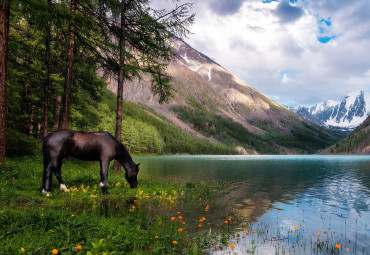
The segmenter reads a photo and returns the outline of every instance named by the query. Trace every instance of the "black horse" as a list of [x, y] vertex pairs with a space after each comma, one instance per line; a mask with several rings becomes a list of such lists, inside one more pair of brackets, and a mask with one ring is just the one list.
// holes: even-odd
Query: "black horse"
[[47, 135], [43, 141], [43, 151], [44, 165], [42, 191], [48, 195], [51, 187], [52, 177], [52, 173], [54, 173], [60, 185], [60, 190], [67, 191], [68, 190], [62, 180], [61, 173], [61, 167], [63, 159], [69, 156], [82, 160], [93, 161], [100, 161], [100, 171], [101, 179], [100, 186], [102, 186], [103, 192], [105, 195], [107, 191], [108, 167], [111, 160], [116, 160], [126, 169], [125, 177], [131, 188], [137, 188], [137, 177], [139, 170], [139, 164], [135, 164], [132, 158], [124, 145], [111, 135], [110, 133], [102, 131], [98, 132], [82, 132], [63, 129], [53, 132]]

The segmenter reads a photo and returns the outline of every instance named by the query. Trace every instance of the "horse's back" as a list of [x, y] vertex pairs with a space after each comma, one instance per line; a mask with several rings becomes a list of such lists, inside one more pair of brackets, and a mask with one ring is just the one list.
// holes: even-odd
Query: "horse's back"
[[52, 157], [66, 157], [70, 156], [82, 160], [99, 161], [103, 159], [108, 160], [113, 159], [116, 155], [119, 144], [117, 140], [109, 133], [104, 131], [94, 132], [84, 132], [68, 130], [63, 129], [53, 132], [46, 136], [44, 140], [44, 145]]

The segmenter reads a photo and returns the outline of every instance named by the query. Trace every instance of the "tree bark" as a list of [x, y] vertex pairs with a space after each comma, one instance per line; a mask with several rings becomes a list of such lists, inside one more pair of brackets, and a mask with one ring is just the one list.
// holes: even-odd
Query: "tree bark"
[[49, 111], [50, 100], [52, 83], [50, 79], [50, 44], [51, 30], [50, 32], [51, 26], [50, 14], [51, 12], [51, 0], [48, 0], [48, 16], [49, 16], [46, 27], [46, 31], [45, 50], [46, 48], [45, 55], [45, 77], [44, 86], [45, 92], [43, 111], [43, 117], [41, 133], [40, 137], [41, 141], [48, 133], [48, 129]]
[[[116, 122], [116, 127], [115, 138], [119, 141], [121, 142], [122, 124], [122, 117], [123, 95], [123, 87], [125, 71], [125, 46], [126, 42], [125, 37], [125, 15], [126, 9], [125, 0], [121, 0], [121, 33], [119, 41], [120, 55], [120, 66], [118, 79], [117, 94], [117, 99]], [[115, 160], [113, 170], [119, 173], [121, 172], [121, 165], [116, 161]]]
[[30, 122], [29, 113], [30, 112], [29, 105], [29, 99], [30, 93], [29, 89], [30, 77], [29, 67], [30, 59], [28, 51], [25, 56], [25, 65], [26, 69], [25, 74], [24, 89], [23, 108], [23, 114], [24, 118], [22, 124], [22, 132], [25, 134], [29, 135], [29, 120]]
[[59, 129], [60, 127], [59, 123], [60, 121], [61, 104], [63, 102], [61, 102], [62, 100], [60, 95], [57, 95], [56, 98], [54, 110], [54, 125], [53, 123], [52, 131], [55, 131]]
[[[73, 19], [69, 27], [69, 42], [67, 60], [67, 64], [65, 81], [64, 96], [63, 117], [62, 124], [62, 128], [64, 129], [68, 129], [69, 125], [70, 106], [71, 94], [72, 77], [73, 59], [74, 55], [75, 35], [75, 27]], [[71, 0], [71, 3], [70, 8], [72, 16], [76, 13], [76, 6], [77, 0]]]
[[10, 4], [10, 0], [1, 0], [0, 5], [0, 164], [3, 164], [5, 160], [6, 144], [6, 97], [7, 75], [7, 56], [8, 44], [9, 26]]
[[30, 105], [31, 105], [30, 108], [29, 120], [28, 127], [30, 137], [32, 134], [33, 136], [34, 124], [34, 108], [35, 108], [34, 104], [34, 100], [32, 98]]

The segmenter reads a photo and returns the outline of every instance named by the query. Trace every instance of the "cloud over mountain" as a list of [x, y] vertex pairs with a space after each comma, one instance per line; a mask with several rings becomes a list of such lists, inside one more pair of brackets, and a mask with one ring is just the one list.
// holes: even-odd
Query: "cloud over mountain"
[[[284, 104], [297, 105], [312, 105], [328, 99], [340, 100], [342, 96], [353, 90], [362, 90], [370, 92], [370, 59], [367, 52], [370, 47], [370, 1], [366, 0], [349, 1], [345, 0], [333, 0], [329, 1], [319, 0], [312, 1], [300, 0], [237, 0], [229, 1], [203, 0], [195, 2], [196, 21], [191, 29], [192, 33], [186, 41], [195, 48], [204, 53], [267, 95]], [[168, 7], [172, 1], [160, 0], [153, 0], [158, 7]], [[287, 70], [300, 70], [293, 76], [287, 73], [282, 83], [282, 75]]]

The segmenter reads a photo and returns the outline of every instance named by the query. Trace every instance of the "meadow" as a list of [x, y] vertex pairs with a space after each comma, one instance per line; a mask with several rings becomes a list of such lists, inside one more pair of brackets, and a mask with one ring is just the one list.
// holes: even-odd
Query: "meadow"
[[[70, 192], [59, 191], [55, 178], [53, 191], [49, 197], [41, 194], [42, 157], [34, 157], [8, 158], [5, 165], [0, 166], [0, 226], [0, 254], [150, 254], [201, 254], [212, 247], [225, 246], [228, 241], [228, 237], [237, 221], [231, 220], [232, 214], [228, 207], [220, 206], [215, 202], [216, 196], [230, 184], [218, 182], [186, 182], [180, 179], [152, 180], [148, 181], [139, 179], [138, 189], [130, 189], [123, 176], [110, 170], [108, 195], [103, 195], [99, 184], [99, 164], [72, 160], [68, 160], [62, 169], [63, 178]], [[225, 224], [224, 220], [229, 220], [229, 224]]]

